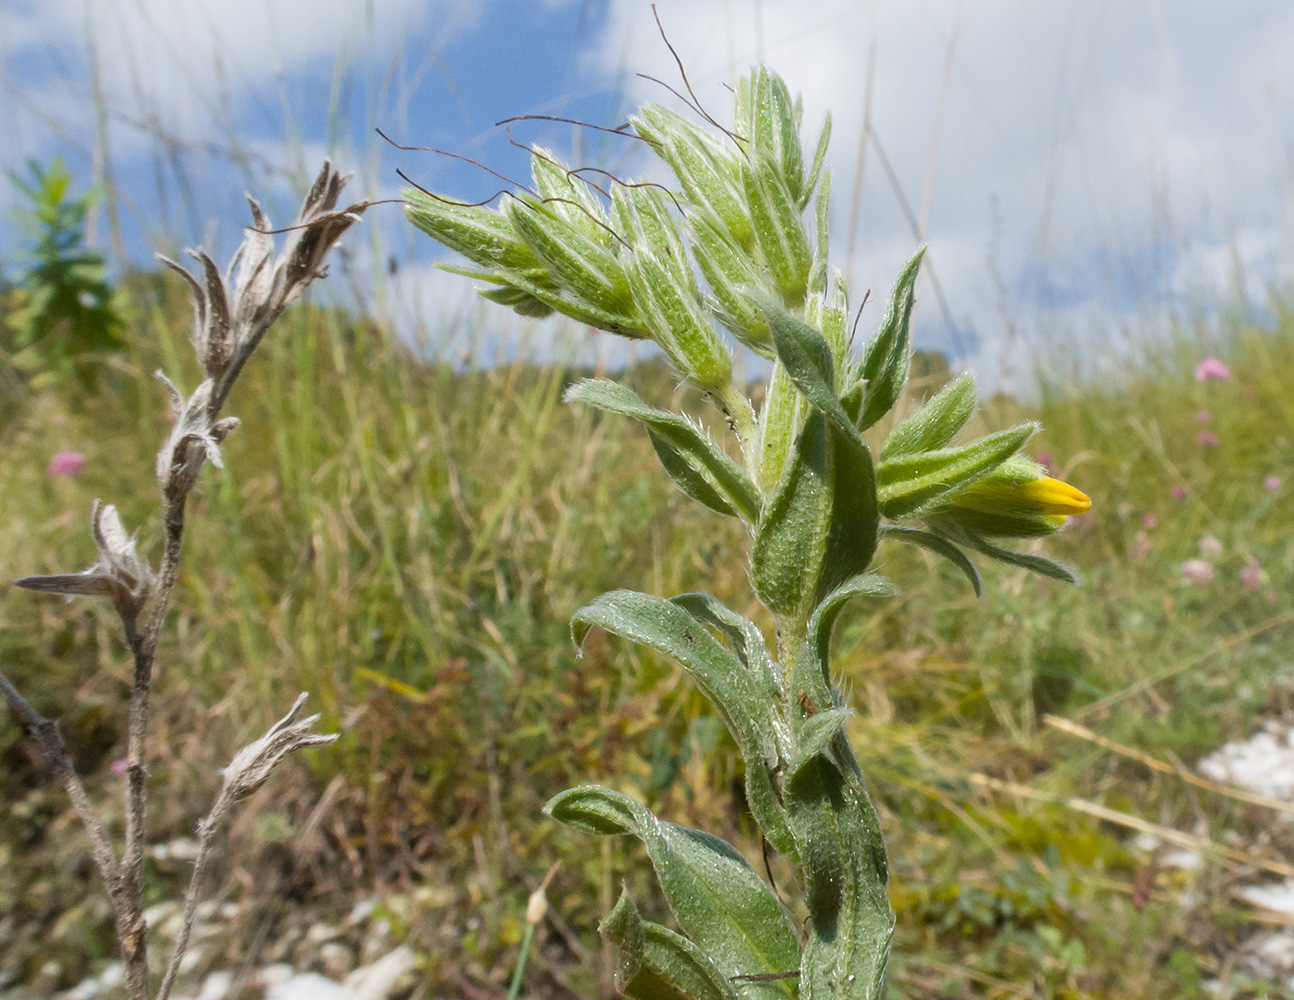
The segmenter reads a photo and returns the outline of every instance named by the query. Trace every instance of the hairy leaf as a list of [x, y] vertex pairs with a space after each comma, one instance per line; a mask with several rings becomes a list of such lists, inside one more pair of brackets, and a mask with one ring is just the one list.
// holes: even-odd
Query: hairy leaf
[[[799, 967], [799, 944], [789, 917], [766, 884], [731, 845], [709, 834], [656, 819], [647, 808], [618, 792], [597, 786], [583, 786], [558, 794], [545, 808], [557, 820], [594, 834], [630, 833], [639, 838], [645, 845], [666, 898], [684, 932], [712, 960], [724, 977], [786, 971]], [[784, 995], [794, 995], [791, 987], [779, 991]]]
[[721, 513], [737, 514], [751, 524], [758, 519], [760, 507], [758, 490], [726, 452], [701, 429], [682, 416], [650, 407], [628, 387], [610, 380], [586, 380], [571, 387], [566, 394], [567, 401], [580, 402], [608, 411], [631, 417], [647, 426], [652, 436], [652, 443], [666, 470], [685, 493]]
[[914, 285], [925, 250], [923, 246], [914, 256], [901, 273], [892, 292], [888, 310], [880, 330], [865, 350], [858, 376], [865, 381], [862, 405], [858, 425], [862, 431], [876, 423], [897, 402], [908, 375], [910, 360], [910, 319], [914, 301]]
[[966, 575], [977, 597], [982, 596], [982, 580], [977, 568], [958, 546], [940, 534], [920, 529], [903, 526], [889, 525], [882, 528], [881, 536], [920, 546], [949, 560]]
[[834, 367], [830, 345], [819, 331], [788, 312], [776, 298], [763, 291], [757, 290], [751, 293], [764, 311], [778, 356], [792, 382], [808, 402], [825, 415], [834, 427], [861, 451], [863, 444], [835, 392]]
[[575, 613], [572, 619], [572, 636], [578, 648], [592, 627], [599, 627], [664, 654], [687, 670], [724, 720], [744, 757], [749, 761], [772, 763], [776, 758], [774, 707], [762, 696], [758, 684], [734, 655], [724, 648], [685, 609], [665, 599], [624, 589], [604, 594]]
[[751, 162], [743, 161], [741, 165], [742, 182], [757, 242], [778, 292], [784, 302], [794, 306], [803, 302], [812, 263], [812, 253], [800, 217], [800, 209], [788, 191], [776, 165], [767, 157], [756, 155]]
[[947, 386], [918, 410], [898, 424], [891, 432], [881, 452], [882, 460], [915, 453], [932, 451], [946, 447], [974, 412], [976, 392], [974, 375], [966, 373]]

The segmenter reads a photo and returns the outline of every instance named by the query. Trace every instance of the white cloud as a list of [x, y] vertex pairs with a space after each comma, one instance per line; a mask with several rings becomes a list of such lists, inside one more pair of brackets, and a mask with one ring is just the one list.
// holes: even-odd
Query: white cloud
[[[1218, 264], [1239, 253], [1255, 293], [1292, 249], [1282, 234], [1282, 204], [1289, 202], [1294, 139], [1294, 76], [1288, 72], [1288, 53], [1294, 49], [1294, 6], [1280, 2], [1136, 4], [1018, 0], [846, 0], [809, 4], [799, 0], [680, 0], [658, 3], [661, 19], [702, 101], [723, 120], [731, 102], [721, 87], [760, 55], [804, 95], [810, 129], [830, 107], [834, 114], [832, 152], [836, 253], [841, 257], [862, 128], [869, 48], [877, 47], [872, 123], [914, 212], [920, 210], [950, 36], [955, 46], [929, 205], [929, 256], [956, 319], [973, 319], [985, 367], [995, 368], [1011, 323], [1072, 327], [1133, 315], [1137, 288], [1154, 302], [1171, 307], [1190, 284], [1195, 297], [1227, 291], [1235, 269]], [[848, 263], [856, 287], [883, 291], [916, 241], [875, 152], [869, 148], [860, 204], [858, 244]], [[606, 30], [587, 60], [610, 75], [623, 64], [674, 83], [679, 76], [644, 3], [612, 0]], [[917, 308], [920, 328], [937, 342], [944, 332], [937, 303], [927, 285]], [[673, 100], [657, 86], [635, 79], [630, 99]], [[993, 258], [1005, 296], [988, 263]]]
[[73, 99], [80, 107], [71, 121], [80, 137], [93, 135], [94, 105], [89, 73], [79, 71], [83, 52], [90, 51], [98, 58], [101, 93], [119, 121], [133, 122], [135, 129], [119, 130], [115, 137], [127, 143], [143, 141], [149, 127], [182, 143], [239, 142], [227, 133], [247, 106], [259, 108], [267, 118], [297, 123], [292, 104], [301, 99], [295, 88], [304, 68], [317, 59], [343, 66], [368, 56], [384, 65], [416, 25], [419, 38], [435, 47], [475, 25], [482, 5], [468, 0], [274, 0], [42, 0], [22, 10], [9, 10], [0, 21], [0, 55], [11, 68], [21, 56], [54, 52], [76, 72], [14, 81], [36, 101]]

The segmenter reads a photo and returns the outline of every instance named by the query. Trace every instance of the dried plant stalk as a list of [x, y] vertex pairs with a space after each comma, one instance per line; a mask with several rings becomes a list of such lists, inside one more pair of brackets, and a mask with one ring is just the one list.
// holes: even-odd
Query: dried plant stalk
[[[178, 577], [188, 499], [206, 463], [221, 467], [220, 445], [238, 425], [238, 419], [219, 415], [240, 373], [271, 325], [314, 279], [325, 275], [327, 255], [370, 204], [362, 201], [338, 211], [338, 197], [350, 177], [339, 175], [326, 160], [304, 203], [284, 250], [277, 254], [269, 221], [256, 201], [249, 198], [254, 222], [223, 276], [205, 251], [188, 251], [202, 267], [202, 281], [174, 261], [158, 257], [187, 280], [194, 303], [193, 345], [207, 376], [187, 399], [163, 373], [157, 372], [170, 397], [175, 421], [156, 458], [164, 539], [160, 568], [154, 570], [137, 552], [113, 505], [94, 504], [90, 526], [100, 559], [84, 572], [24, 577], [14, 581], [18, 586], [44, 593], [108, 597], [117, 612], [134, 662], [127, 734], [124, 843], [118, 859], [105, 825], [79, 781], [56, 722], [38, 714], [1, 672], [0, 692], [65, 788], [91, 840], [92, 853], [111, 900], [130, 1000], [149, 1000], [146, 922], [143, 916], [143, 864], [146, 839], [146, 763], [150, 697], [158, 640]], [[265, 781], [287, 755], [302, 748], [331, 742], [336, 736], [310, 733], [317, 716], [294, 722], [305, 698], [303, 693], [286, 717], [233, 759], [213, 809], [199, 827], [199, 850], [186, 894], [183, 930], [175, 944], [157, 998], [167, 1000], [187, 944], [204, 873], [216, 833], [222, 828], [232, 806]]]

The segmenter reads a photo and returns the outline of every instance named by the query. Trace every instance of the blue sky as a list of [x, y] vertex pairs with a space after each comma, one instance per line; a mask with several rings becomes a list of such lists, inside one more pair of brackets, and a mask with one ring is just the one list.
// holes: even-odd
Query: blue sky
[[[1024, 357], [1060, 339], [1078, 340], [1097, 369], [1129, 328], [1152, 332], [1238, 301], [1261, 314], [1273, 287], [1290, 287], [1294, 181], [1294, 6], [1282, 0], [1048, 0], [661, 0], [657, 8], [699, 95], [718, 116], [728, 111], [725, 84], [761, 56], [805, 94], [807, 132], [833, 110], [834, 256], [856, 288], [882, 293], [919, 239], [929, 241], [932, 276], [922, 286], [915, 320], [922, 345], [948, 350], [988, 375], [1029, 369]], [[492, 123], [510, 114], [547, 113], [618, 125], [640, 100], [673, 100], [637, 73], [678, 80], [645, 2], [604, 0], [9, 0], [0, 9], [2, 165], [63, 155], [84, 184], [103, 160], [115, 185], [120, 240], [130, 261], [201, 242], [227, 255], [239, 239], [244, 189], [264, 199], [275, 221], [288, 221], [303, 184], [325, 153], [356, 174], [356, 195], [392, 198], [398, 191], [397, 165], [426, 186], [471, 199], [491, 194], [496, 181], [463, 163], [390, 148], [373, 133], [471, 155], [510, 175], [525, 176], [525, 158]], [[364, 234], [350, 239], [353, 293], [388, 311], [398, 326], [430, 325], [470, 307], [469, 284], [433, 270], [438, 248], [403, 225], [396, 206], [381, 206]], [[625, 141], [534, 122], [515, 129], [517, 138], [554, 147], [564, 156], [633, 173], [653, 170]], [[547, 344], [558, 335], [551, 324], [526, 331], [512, 323], [508, 334]], [[96, 219], [96, 241], [114, 250], [107, 212]], [[13, 228], [0, 227], [0, 261], [13, 252]]]

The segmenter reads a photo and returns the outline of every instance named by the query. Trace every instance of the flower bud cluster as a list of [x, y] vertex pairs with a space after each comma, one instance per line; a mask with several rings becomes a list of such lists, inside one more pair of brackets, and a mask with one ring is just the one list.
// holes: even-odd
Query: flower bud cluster
[[830, 126], [824, 128], [811, 169], [807, 170], [799, 136], [802, 110], [777, 75], [760, 69], [738, 92], [737, 130], [718, 137], [666, 108], [649, 104], [630, 120], [635, 132], [673, 172], [681, 190], [672, 192], [655, 185], [614, 182], [607, 192], [562, 166], [550, 152], [536, 149], [532, 158], [533, 191], [515, 196], [499, 210], [459, 204], [416, 190], [405, 191], [412, 223], [469, 260], [475, 268], [450, 268], [490, 284], [481, 294], [530, 317], [557, 312], [620, 336], [654, 339], [683, 376], [705, 390], [721, 395], [732, 384], [732, 359], [718, 327], [765, 356], [774, 357], [770, 331], [756, 293], [771, 293], [792, 309], [805, 305], [816, 256], [800, 216], [818, 187]]

